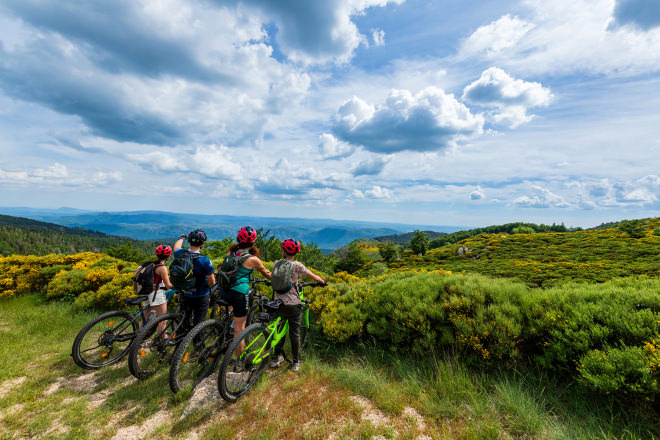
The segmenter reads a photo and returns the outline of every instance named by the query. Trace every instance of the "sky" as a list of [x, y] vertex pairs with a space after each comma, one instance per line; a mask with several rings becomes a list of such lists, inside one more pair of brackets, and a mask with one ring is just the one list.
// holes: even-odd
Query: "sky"
[[416, 224], [482, 226], [518, 221], [588, 227], [615, 220], [660, 216], [660, 3], [656, 0], [326, 0], [322, 1], [294, 0], [168, 0], [93, 2], [70, 0], [4, 0], [0, 6], [0, 205], [121, 211], [150, 209], [192, 213], [345, 219]]

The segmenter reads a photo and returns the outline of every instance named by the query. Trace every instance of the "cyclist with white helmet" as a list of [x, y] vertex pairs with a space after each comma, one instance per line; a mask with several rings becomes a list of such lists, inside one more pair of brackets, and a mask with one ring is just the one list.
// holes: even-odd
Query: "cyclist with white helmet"
[[[289, 290], [282, 292], [276, 292], [276, 299], [282, 299], [282, 304], [278, 309], [279, 315], [284, 319], [289, 321], [289, 335], [292, 351], [292, 371], [298, 371], [300, 364], [300, 332], [302, 313], [302, 307], [297, 285], [299, 278], [310, 278], [315, 281], [321, 283], [326, 283], [323, 279], [310, 271], [300, 262], [294, 261], [297, 254], [301, 251], [301, 247], [300, 243], [292, 239], [286, 239], [281, 244], [283, 255], [283, 260], [275, 261], [274, 273], [278, 273], [280, 266], [288, 265], [287, 261], [291, 261], [290, 268], [290, 272], [291, 286]], [[276, 348], [275, 355], [271, 361], [271, 367], [274, 368], [280, 365], [284, 358], [282, 354], [284, 342], [284, 337]]]

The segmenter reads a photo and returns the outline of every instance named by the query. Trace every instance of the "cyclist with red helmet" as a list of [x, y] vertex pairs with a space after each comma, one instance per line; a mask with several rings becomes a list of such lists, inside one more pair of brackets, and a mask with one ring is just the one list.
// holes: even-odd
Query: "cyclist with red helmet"
[[145, 311], [145, 316], [149, 317], [152, 311], [155, 311], [156, 315], [160, 315], [167, 312], [167, 300], [165, 294], [165, 289], [172, 289], [173, 287], [169, 278], [167, 268], [164, 263], [172, 254], [172, 247], [165, 245], [160, 245], [154, 250], [158, 260], [153, 261], [154, 267], [153, 271], [154, 277], [154, 284], [155, 290], [148, 293], [149, 307]]
[[[247, 318], [249, 303], [249, 278], [256, 269], [267, 278], [271, 279], [271, 272], [265, 268], [260, 258], [260, 254], [259, 249], [254, 246], [257, 236], [256, 230], [250, 226], [245, 226], [238, 231], [236, 239], [238, 241], [230, 247], [227, 252], [228, 256], [232, 254], [239, 258], [243, 259], [236, 273], [235, 277], [236, 281], [226, 289], [221, 289], [220, 298], [232, 305], [234, 314], [234, 336], [236, 337], [244, 329]], [[242, 347], [239, 347], [238, 351], [242, 352]]]
[[[289, 334], [292, 350], [292, 371], [298, 371], [300, 364], [299, 352], [300, 350], [300, 332], [302, 313], [302, 309], [300, 297], [297, 287], [298, 280], [301, 278], [310, 278], [319, 283], [326, 283], [323, 279], [310, 271], [300, 262], [295, 261], [295, 256], [301, 251], [301, 247], [300, 243], [292, 239], [286, 239], [281, 244], [284, 259], [276, 261], [273, 270], [273, 280], [281, 274], [286, 274], [290, 279], [290, 289], [287, 285], [288, 290], [275, 291], [276, 299], [281, 299], [283, 303], [278, 309], [279, 315], [284, 319], [289, 321]], [[272, 368], [279, 366], [284, 360], [283, 354], [284, 339], [282, 339], [276, 348], [275, 355], [272, 359], [270, 364]]]

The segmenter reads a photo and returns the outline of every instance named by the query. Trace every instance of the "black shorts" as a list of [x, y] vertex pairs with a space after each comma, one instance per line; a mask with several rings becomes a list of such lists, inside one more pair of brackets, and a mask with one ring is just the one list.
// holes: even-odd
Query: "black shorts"
[[230, 304], [233, 308], [234, 317], [239, 318], [247, 316], [249, 307], [249, 296], [231, 289], [226, 289], [222, 288], [220, 294], [220, 298], [224, 300]]

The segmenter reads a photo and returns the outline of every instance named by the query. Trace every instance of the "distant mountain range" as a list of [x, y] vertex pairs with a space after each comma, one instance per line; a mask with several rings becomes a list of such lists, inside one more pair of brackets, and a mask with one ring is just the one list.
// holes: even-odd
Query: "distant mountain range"
[[69, 227], [82, 228], [117, 236], [124, 236], [140, 240], [154, 240], [169, 241], [181, 234], [196, 228], [204, 229], [211, 240], [234, 236], [238, 228], [245, 225], [251, 225], [256, 228], [262, 228], [281, 239], [292, 237], [307, 243], [314, 242], [322, 249], [333, 250], [345, 245], [358, 238], [368, 238], [392, 235], [409, 232], [415, 229], [432, 230], [449, 233], [468, 228], [457, 226], [435, 226], [377, 222], [324, 219], [263, 217], [217, 215], [187, 214], [153, 211], [108, 212], [87, 211], [70, 208], [46, 209], [19, 207], [0, 207], [0, 213], [13, 216], [19, 216]]

